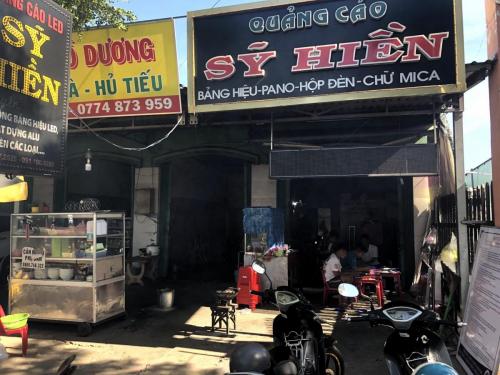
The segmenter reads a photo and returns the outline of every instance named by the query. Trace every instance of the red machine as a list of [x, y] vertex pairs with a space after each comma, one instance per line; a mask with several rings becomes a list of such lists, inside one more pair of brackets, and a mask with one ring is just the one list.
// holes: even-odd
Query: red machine
[[260, 297], [252, 294], [251, 293], [252, 290], [259, 291], [261, 290], [260, 275], [253, 271], [251, 265], [246, 267], [242, 267], [239, 269], [238, 280], [238, 285], [239, 291], [237, 297], [237, 301], [238, 305], [245, 305], [249, 306], [251, 310], [255, 310], [256, 306], [261, 303]]

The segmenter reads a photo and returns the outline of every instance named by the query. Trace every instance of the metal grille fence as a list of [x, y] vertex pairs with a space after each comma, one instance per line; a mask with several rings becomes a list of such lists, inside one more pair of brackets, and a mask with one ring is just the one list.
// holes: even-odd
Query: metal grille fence
[[477, 242], [481, 226], [494, 226], [493, 193], [493, 183], [487, 183], [473, 188], [469, 188], [466, 192], [466, 201], [467, 217], [462, 223], [467, 226], [468, 248], [470, 268], [472, 270]]

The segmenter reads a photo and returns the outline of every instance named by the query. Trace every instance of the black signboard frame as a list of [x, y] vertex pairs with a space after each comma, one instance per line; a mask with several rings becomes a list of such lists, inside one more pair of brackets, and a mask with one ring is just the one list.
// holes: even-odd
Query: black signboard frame
[[71, 46], [72, 17], [69, 12], [51, 0], [25, 0], [23, 1], [0, 1], [0, 30], [0, 64], [2, 81], [0, 83], [0, 173], [23, 175], [53, 175], [62, 173], [64, 169], [68, 121], [69, 70]]
[[[354, 0], [291, 0], [273, 0], [261, 2], [197, 11], [188, 13], [188, 108], [190, 113], [269, 108], [285, 106], [371, 99], [454, 94], [462, 93], [466, 90], [463, 35], [462, 0], [450, 0], [453, 13], [452, 18], [453, 25], [450, 30], [450, 39], [454, 47], [447, 47], [452, 50], [454, 59], [453, 70], [446, 73], [454, 78], [445, 83], [418, 85], [403, 87], [372, 89], [356, 89], [348, 91], [331, 92], [309, 90], [309, 94], [302, 93], [298, 95], [294, 93], [288, 96], [283, 91], [281, 97], [267, 98], [257, 95], [252, 98], [244, 95], [236, 97], [230, 92], [246, 89], [245, 95], [251, 92], [246, 86], [255, 87], [255, 93], [261, 92], [256, 88], [259, 83], [258, 79], [242, 81], [242, 74], [246, 67], [237, 58], [236, 54], [249, 53], [251, 44], [274, 38], [269, 50], [275, 49], [280, 51], [279, 40], [276, 35], [280, 34], [289, 40], [296, 37], [295, 30], [278, 32], [271, 36], [267, 29], [259, 35], [249, 31], [249, 20], [262, 12], [262, 17], [265, 21], [271, 10], [282, 18], [295, 7], [310, 5], [319, 9], [334, 4], [342, 5], [349, 4], [349, 10], [362, 2]], [[236, 73], [224, 82], [219, 80], [207, 81], [204, 77], [205, 69], [201, 69], [208, 56], [220, 56], [224, 54], [222, 46], [227, 46], [227, 55], [232, 57]], [[260, 77], [271, 85], [285, 81], [281, 80], [284, 74], [290, 73], [290, 66], [286, 65], [276, 69], [280, 61], [270, 61], [276, 65], [267, 64], [264, 68], [269, 68], [269, 77], [265, 76]], [[378, 24], [374, 22], [360, 22], [355, 24], [367, 35], [374, 32], [374, 25], [389, 33], [388, 21], [399, 21], [386, 18]], [[397, 1], [398, 12], [412, 14], [412, 7], [420, 6], [421, 0], [405, 0], [404, 5]], [[205, 91], [221, 93], [224, 89], [228, 93], [227, 98], [201, 99], [196, 94]], [[323, 37], [333, 30], [329, 25], [321, 30], [324, 34], [317, 34], [321, 39], [316, 44], [336, 43], [335, 37]], [[324, 72], [317, 71], [303, 76], [310, 80], [318, 79], [318, 72], [325, 77]], [[395, 67], [385, 65], [375, 66], [382, 73]], [[433, 65], [427, 60], [423, 66], [428, 70]], [[357, 68], [345, 69], [338, 74], [351, 72]], [[231, 47], [231, 42], [239, 44], [238, 50]], [[336, 21], [330, 11], [330, 25]], [[376, 0], [364, 1], [368, 7]], [[228, 27], [229, 22], [232, 26], [231, 31], [224, 34]], [[278, 79], [273, 79], [272, 74], [281, 75]], [[210, 26], [222, 25], [219, 31], [216, 26], [210, 30]], [[214, 54], [206, 53], [213, 46]], [[410, 35], [419, 34], [414, 28]], [[242, 49], [244, 45], [248, 45], [248, 50]], [[303, 47], [299, 41], [296, 47]], [[301, 32], [309, 32], [313, 27]], [[288, 71], [275, 73], [281, 69]], [[203, 45], [201, 53], [198, 48]], [[204, 60], [198, 57], [203, 54]], [[434, 0], [434, 4], [442, 2]], [[434, 16], [429, 13], [429, 19]]]

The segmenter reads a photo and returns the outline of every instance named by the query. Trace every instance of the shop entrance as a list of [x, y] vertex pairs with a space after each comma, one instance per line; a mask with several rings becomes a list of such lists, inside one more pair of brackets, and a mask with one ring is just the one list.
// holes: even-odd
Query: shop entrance
[[245, 206], [245, 182], [244, 175], [245, 163], [241, 160], [212, 155], [195, 157], [177, 160], [171, 163], [170, 178], [169, 266], [171, 274], [178, 279], [228, 281], [233, 280], [243, 237], [242, 220], [242, 210]]
[[[409, 263], [413, 258], [413, 229], [412, 178], [389, 177], [357, 177], [353, 178], [326, 178], [296, 179], [290, 181], [288, 237], [293, 248], [301, 250], [301, 262], [302, 266], [300, 282], [306, 284], [321, 284], [320, 264], [313, 255], [318, 253], [320, 235], [326, 233], [334, 233], [337, 241], [352, 251], [358, 246], [363, 235], [368, 235], [370, 242], [379, 247], [379, 260], [383, 265], [403, 269], [411, 269]], [[404, 255], [410, 253], [409, 257]]]

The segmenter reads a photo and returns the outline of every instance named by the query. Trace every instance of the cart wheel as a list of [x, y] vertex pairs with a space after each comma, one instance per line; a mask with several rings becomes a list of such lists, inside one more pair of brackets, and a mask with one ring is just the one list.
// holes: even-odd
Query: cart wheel
[[92, 328], [91, 324], [87, 323], [79, 323], [77, 326], [77, 335], [81, 337], [85, 337], [89, 336], [92, 332]]

